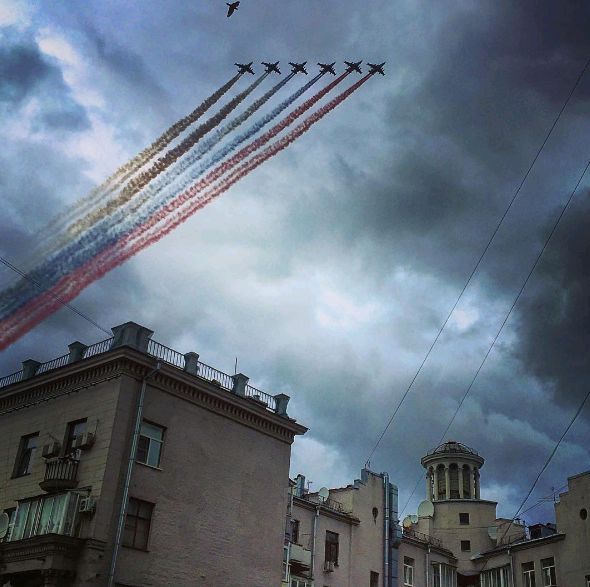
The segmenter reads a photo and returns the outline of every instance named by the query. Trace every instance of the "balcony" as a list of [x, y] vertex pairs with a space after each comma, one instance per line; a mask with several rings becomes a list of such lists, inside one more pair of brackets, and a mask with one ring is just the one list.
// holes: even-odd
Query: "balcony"
[[291, 543], [290, 550], [290, 559], [292, 563], [295, 562], [301, 567], [309, 569], [311, 564], [311, 550], [306, 548], [301, 545], [295, 543]]
[[57, 492], [75, 488], [78, 484], [78, 479], [77, 474], [79, 461], [70, 457], [58, 457], [46, 460], [46, 467], [44, 480], [39, 483], [41, 489], [47, 492]]
[[417, 531], [410, 528], [411, 529], [404, 528], [403, 532], [403, 536], [407, 537], [412, 538], [421, 542], [427, 543], [437, 547], [442, 548], [443, 546], [442, 541], [434, 537]]

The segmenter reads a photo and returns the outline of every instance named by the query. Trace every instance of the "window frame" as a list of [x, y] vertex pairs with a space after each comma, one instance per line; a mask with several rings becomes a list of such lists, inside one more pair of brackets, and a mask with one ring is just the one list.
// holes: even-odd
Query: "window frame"
[[[338, 566], [339, 550], [339, 534], [330, 530], [326, 530], [325, 541], [325, 562], [333, 562], [334, 566]], [[329, 537], [336, 537], [333, 539], [329, 540]]]
[[[470, 525], [470, 516], [468, 512], [460, 512], [459, 515], [459, 525], [463, 526], [467, 526]], [[463, 520], [467, 519], [466, 520], [466, 521]]]
[[404, 586], [410, 587], [414, 587], [414, 580], [415, 560], [411, 557], [404, 556], [403, 569], [403, 576]]
[[[122, 540], [121, 544], [125, 547], [148, 552], [149, 546], [153, 516], [155, 508], [155, 503], [146, 501], [132, 496], [129, 496], [125, 514], [125, 522]], [[145, 533], [145, 540], [138, 544], [138, 529], [140, 520], [147, 523], [147, 530]], [[149, 516], [140, 516], [141, 506], [148, 506], [149, 512]], [[131, 543], [128, 539], [128, 529], [133, 526], [133, 537]], [[132, 504], [137, 506], [137, 513], [130, 514], [130, 507]]]
[[300, 520], [296, 519], [292, 518], [294, 519], [291, 519], [291, 543], [298, 544], [299, 546], [300, 528]]
[[521, 570], [523, 577], [523, 587], [536, 587], [536, 583], [535, 568], [534, 561], [528, 561], [521, 564]]
[[[548, 557], [541, 560], [541, 574], [543, 585], [543, 587], [557, 587], [556, 572], [556, 568], [555, 561], [554, 557]], [[548, 572], [546, 575], [546, 570]]]
[[460, 548], [461, 552], [471, 552], [471, 541], [469, 540], [461, 540], [460, 543]]
[[[162, 452], [165, 439], [166, 427], [151, 421], [143, 419], [141, 424], [135, 458], [135, 461], [141, 464], [152, 468], [159, 469], [162, 461]], [[142, 432], [144, 425], [154, 427], [160, 429], [161, 433], [161, 438], [159, 439], [155, 437], [144, 434]], [[157, 454], [157, 464], [149, 463], [151, 450], [153, 445], [158, 445]], [[144, 461], [139, 458], [140, 449], [142, 442], [142, 438], [147, 440], [148, 444], [145, 450], [145, 456], [146, 460]]]
[[[19, 443], [19, 446], [14, 464], [12, 477], [13, 479], [30, 475], [32, 471], [33, 461], [36, 451], [38, 447], [39, 431], [21, 436]], [[29, 446], [28, 442], [32, 440], [35, 439], [34, 446]]]
[[[63, 449], [63, 456], [72, 455], [76, 453], [76, 449], [73, 448], [73, 443], [78, 436], [80, 436], [86, 432], [88, 427], [88, 418], [81, 418], [79, 419], [68, 422], [64, 438]], [[80, 424], [84, 424], [84, 428], [82, 432], [75, 434], [76, 428]]]

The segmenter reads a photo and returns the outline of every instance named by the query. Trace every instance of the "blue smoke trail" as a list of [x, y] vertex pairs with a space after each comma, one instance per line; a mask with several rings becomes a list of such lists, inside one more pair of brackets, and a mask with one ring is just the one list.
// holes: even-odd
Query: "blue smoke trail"
[[[269, 113], [257, 121], [248, 129], [200, 165], [182, 182], [177, 181], [182, 178], [175, 168], [171, 168], [149, 184], [141, 193], [141, 197], [144, 202], [162, 190], [162, 194], [135, 218], [128, 219], [129, 206], [135, 206], [134, 201], [118, 209], [110, 216], [95, 224], [92, 228], [51, 257], [42, 265], [29, 273], [30, 277], [43, 284], [47, 290], [63, 277], [127, 235], [150, 218], [163, 204], [181, 190], [187, 187], [206, 170], [218, 163], [241, 144], [253, 136], [278, 116], [324, 75], [318, 74]], [[26, 281], [0, 293], [0, 319], [4, 319], [38, 295], [39, 291], [31, 282]], [[122, 221], [123, 225], [118, 227]]]

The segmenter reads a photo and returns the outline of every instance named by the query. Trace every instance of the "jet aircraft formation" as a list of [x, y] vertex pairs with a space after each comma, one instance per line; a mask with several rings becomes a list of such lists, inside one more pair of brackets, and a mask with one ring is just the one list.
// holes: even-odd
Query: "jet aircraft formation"
[[[308, 71], [306, 70], [307, 62], [295, 63], [297, 62], [289, 62], [292, 74], [301, 73], [307, 75]], [[367, 63], [370, 74], [377, 74], [385, 75], [384, 70], [385, 62], [379, 64]], [[279, 67], [279, 61], [273, 63], [269, 62], [260, 62], [264, 66], [266, 73], [274, 73], [281, 74]], [[329, 64], [323, 63], [318, 63], [321, 74], [328, 73], [336, 75], [335, 67], [336, 61]], [[362, 73], [361, 65], [362, 61], [355, 62], [343, 61], [346, 66], [346, 71], [353, 72]], [[239, 63], [235, 63], [240, 73], [244, 73], [255, 74], [252, 68], [253, 62], [245, 64]]]

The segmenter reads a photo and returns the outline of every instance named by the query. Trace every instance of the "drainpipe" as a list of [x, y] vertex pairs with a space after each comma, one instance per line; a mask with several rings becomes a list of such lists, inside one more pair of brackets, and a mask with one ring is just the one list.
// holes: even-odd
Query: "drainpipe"
[[428, 544], [426, 553], [425, 554], [425, 559], [426, 563], [425, 567], [426, 579], [426, 587], [430, 587], [430, 576], [429, 572], [430, 558], [430, 553], [431, 549], [430, 544]]
[[315, 562], [316, 537], [317, 531], [317, 524], [319, 516], [320, 510], [320, 505], [317, 505], [313, 523], [312, 538], [311, 556], [310, 565], [310, 578], [313, 586], [315, 578], [314, 566]]
[[384, 493], [384, 551], [383, 555], [384, 559], [383, 566], [383, 587], [390, 587], [390, 562], [389, 558], [390, 550], [390, 527], [389, 478], [388, 473], [382, 473]]
[[390, 540], [389, 551], [389, 587], [398, 587], [399, 558], [398, 527], [398, 495], [397, 488], [393, 484], [389, 483], [389, 500], [390, 522], [390, 532], [389, 536]]
[[513, 556], [510, 547], [509, 549], [508, 547], [507, 552], [509, 559], [510, 570], [512, 585], [516, 587], [516, 580], [513, 562]]
[[160, 370], [160, 362], [158, 361], [154, 369], [143, 377], [139, 396], [138, 400], [131, 446], [120, 509], [112, 558], [108, 578], [108, 587], [113, 587], [117, 560], [121, 545], [131, 479], [140, 432], [147, 380]]

